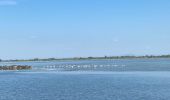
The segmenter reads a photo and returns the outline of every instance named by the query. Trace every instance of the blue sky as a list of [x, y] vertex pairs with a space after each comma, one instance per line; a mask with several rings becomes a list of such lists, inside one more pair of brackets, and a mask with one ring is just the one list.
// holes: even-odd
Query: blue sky
[[58, 57], [80, 57], [95, 56], [134, 55], [138, 55], [153, 54], [157, 55], [162, 54], [170, 54], [170, 45], [169, 47], [170, 39], [170, 6], [170, 0], [0, 0], [0, 58], [5, 59], [23, 59], [39, 57], [39, 58]]

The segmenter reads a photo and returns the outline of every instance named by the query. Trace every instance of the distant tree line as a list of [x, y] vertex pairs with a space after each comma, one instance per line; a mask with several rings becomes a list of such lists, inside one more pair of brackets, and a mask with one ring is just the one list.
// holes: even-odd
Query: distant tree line
[[67, 58], [49, 58], [43, 59], [39, 58], [29, 59], [22, 59], [8, 60], [4, 60], [0, 59], [0, 62], [5, 61], [49, 61], [64, 60], [91, 60], [95, 59], [93, 60], [98, 59], [126, 59], [141, 58], [170, 58], [170, 55], [161, 55], [157, 56], [153, 55], [147, 55], [143, 56], [111, 56], [97, 57], [81, 57]]

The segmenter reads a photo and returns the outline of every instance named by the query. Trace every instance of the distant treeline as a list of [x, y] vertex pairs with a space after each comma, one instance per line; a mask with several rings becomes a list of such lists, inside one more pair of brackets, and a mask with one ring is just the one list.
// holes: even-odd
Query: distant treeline
[[170, 55], [162, 55], [158, 56], [150, 55], [146, 55], [144, 56], [111, 56], [97, 57], [81, 57], [67, 58], [51, 58], [43, 59], [39, 58], [29, 59], [22, 59], [8, 60], [1, 60], [0, 58], [0, 61], [8, 62], [11, 61], [51, 61], [66, 60], [90, 60], [105, 59], [127, 59], [142, 58], [170, 58]]

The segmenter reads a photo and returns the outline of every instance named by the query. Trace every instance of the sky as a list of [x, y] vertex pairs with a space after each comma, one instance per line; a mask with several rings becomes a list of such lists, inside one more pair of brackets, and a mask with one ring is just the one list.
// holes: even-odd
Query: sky
[[76, 57], [101, 56], [108, 56], [131, 55], [153, 55], [170, 54], [170, 45], [169, 47], [170, 39], [170, 0], [0, 0], [0, 59], [17, 59], [42, 58], [49, 58], [53, 57], [57, 58]]

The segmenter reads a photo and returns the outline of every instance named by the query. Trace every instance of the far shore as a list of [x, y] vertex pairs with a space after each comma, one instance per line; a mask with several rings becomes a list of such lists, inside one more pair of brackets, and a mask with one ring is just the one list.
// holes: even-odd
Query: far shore
[[112, 56], [98, 57], [81, 57], [67, 58], [49, 58], [43, 59], [39, 58], [29, 59], [21, 59], [7, 60], [0, 60], [0, 62], [25, 62], [29, 61], [27, 62], [32, 61], [30, 62], [35, 61], [69, 61], [84, 60], [107, 60], [122, 59], [150, 59], [165, 58], [170, 58], [170, 55], [162, 55], [156, 56], [150, 55], [147, 55], [143, 56]]

